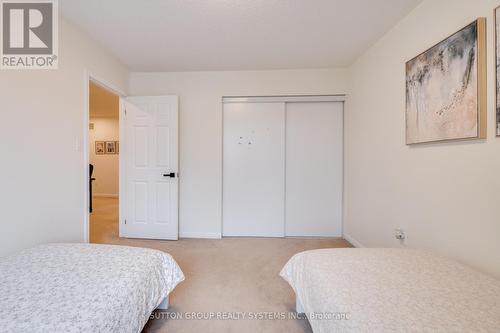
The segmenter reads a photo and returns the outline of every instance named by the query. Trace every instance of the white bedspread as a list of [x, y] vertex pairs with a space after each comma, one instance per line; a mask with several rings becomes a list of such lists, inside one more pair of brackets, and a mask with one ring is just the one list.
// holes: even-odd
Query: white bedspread
[[[500, 332], [500, 281], [471, 269], [453, 261], [423, 251], [404, 249], [327, 249], [303, 252], [292, 257], [282, 270], [281, 275], [292, 287], [303, 306], [314, 332], [476, 332]], [[319, 320], [326, 317], [331, 319]]]
[[140, 332], [147, 321], [151, 313], [184, 277], [178, 265], [170, 255], [160, 251], [140, 248], [104, 245], [78, 244], [49, 244], [25, 250], [16, 255], [0, 259], [0, 331], [13, 333], [26, 332]]

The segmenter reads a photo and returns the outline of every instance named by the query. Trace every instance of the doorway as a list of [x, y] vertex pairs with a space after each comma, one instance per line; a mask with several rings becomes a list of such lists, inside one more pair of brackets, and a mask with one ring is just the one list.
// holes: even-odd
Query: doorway
[[111, 90], [92, 80], [89, 83], [89, 107], [88, 148], [87, 146], [89, 165], [89, 199], [89, 242], [94, 243], [114, 243], [119, 237], [119, 180], [120, 129], [120, 97]]
[[[83, 157], [85, 170], [84, 179], [84, 242], [101, 243], [116, 243], [119, 237], [134, 238], [178, 240], [178, 187], [179, 183], [178, 156], [178, 97], [173, 95], [163, 96], [126, 96], [123, 92], [86, 71], [85, 76], [84, 142]], [[105, 164], [92, 165], [103, 160]]]

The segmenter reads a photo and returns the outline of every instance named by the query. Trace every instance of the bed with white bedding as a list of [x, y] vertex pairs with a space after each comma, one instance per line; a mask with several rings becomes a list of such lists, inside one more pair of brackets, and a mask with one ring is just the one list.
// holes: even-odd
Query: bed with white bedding
[[314, 333], [333, 332], [500, 332], [500, 281], [451, 260], [423, 251], [407, 249], [323, 249], [299, 253], [290, 259], [280, 274], [291, 286], [295, 291], [298, 305], [308, 317]]
[[25, 250], [15, 255], [0, 259], [0, 332], [140, 332], [147, 321], [151, 313], [185, 277], [176, 262], [169, 254], [160, 251], [142, 248], [106, 245], [84, 244], [48, 244]]

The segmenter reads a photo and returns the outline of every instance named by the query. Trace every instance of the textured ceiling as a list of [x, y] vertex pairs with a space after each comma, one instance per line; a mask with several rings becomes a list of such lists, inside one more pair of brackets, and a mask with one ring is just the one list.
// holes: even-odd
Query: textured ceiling
[[63, 16], [83, 29], [109, 49], [134, 71], [180, 71], [213, 70], [280, 69], [339, 67], [348, 66], [379, 38], [415, 7], [422, 0], [146, 0], [61, 0], [60, 5]]

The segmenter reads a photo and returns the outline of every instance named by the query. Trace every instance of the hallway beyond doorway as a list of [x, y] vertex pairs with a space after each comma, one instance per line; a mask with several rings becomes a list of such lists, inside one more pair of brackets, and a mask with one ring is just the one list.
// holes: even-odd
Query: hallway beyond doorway
[[118, 217], [118, 208], [119, 200], [118, 198], [100, 197], [93, 197], [93, 212], [90, 216], [90, 243], [102, 243], [107, 244], [114, 243], [119, 238]]

